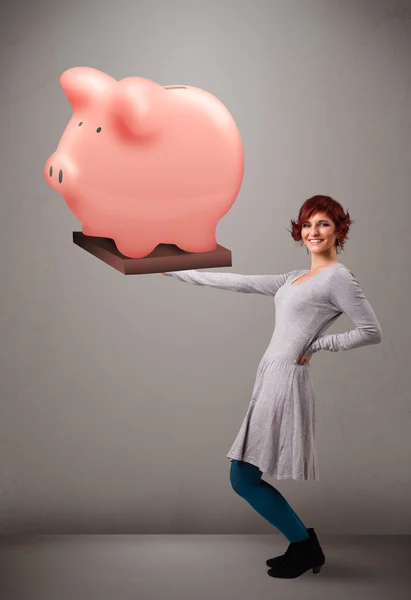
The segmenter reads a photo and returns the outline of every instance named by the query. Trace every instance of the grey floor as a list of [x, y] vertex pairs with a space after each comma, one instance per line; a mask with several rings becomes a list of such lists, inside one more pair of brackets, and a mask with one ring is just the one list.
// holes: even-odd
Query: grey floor
[[275, 579], [267, 575], [266, 559], [284, 552], [289, 542], [280, 534], [266, 535], [59, 535], [35, 536], [0, 536], [0, 600], [7, 600], [203, 600], [303, 599], [362, 600], [411, 600], [411, 536], [328, 536], [316, 531], [327, 560], [319, 574], [313, 574], [311, 570], [294, 580]]

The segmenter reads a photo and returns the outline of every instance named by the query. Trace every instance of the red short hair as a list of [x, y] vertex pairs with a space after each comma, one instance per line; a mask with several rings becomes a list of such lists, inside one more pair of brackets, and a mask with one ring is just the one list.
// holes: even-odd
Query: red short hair
[[301, 233], [302, 225], [314, 214], [318, 212], [326, 212], [335, 225], [337, 233], [339, 234], [339, 246], [343, 249], [344, 244], [348, 237], [348, 233], [350, 226], [353, 222], [350, 218], [349, 211], [345, 212], [342, 206], [331, 197], [322, 195], [315, 195], [304, 202], [300, 209], [297, 221], [291, 220], [292, 229], [291, 235], [295, 241], [302, 241]]

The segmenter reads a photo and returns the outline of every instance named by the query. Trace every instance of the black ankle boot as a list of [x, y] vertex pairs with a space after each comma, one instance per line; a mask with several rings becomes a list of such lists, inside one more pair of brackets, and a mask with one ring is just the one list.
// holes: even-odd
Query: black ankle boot
[[314, 573], [319, 573], [325, 562], [325, 557], [314, 530], [313, 529], [309, 539], [290, 544], [282, 563], [268, 570], [268, 576], [283, 578], [294, 578], [298, 577], [311, 568]]
[[[287, 556], [288, 556], [294, 543], [290, 543], [287, 549], [285, 554], [272, 558], [271, 558], [266, 561], [266, 565], [269, 567], [275, 567], [282, 564]], [[307, 528], [307, 531], [310, 536], [311, 537], [315, 537], [313, 538], [317, 539], [315, 532], [313, 528]]]

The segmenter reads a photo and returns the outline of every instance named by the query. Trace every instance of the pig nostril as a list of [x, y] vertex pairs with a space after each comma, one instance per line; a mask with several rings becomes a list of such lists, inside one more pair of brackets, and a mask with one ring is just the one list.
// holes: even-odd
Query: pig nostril
[[53, 173], [53, 168], [51, 165], [49, 171], [50, 177], [51, 177]]
[[63, 172], [60, 168], [59, 175], [59, 183], [61, 183], [63, 178]]

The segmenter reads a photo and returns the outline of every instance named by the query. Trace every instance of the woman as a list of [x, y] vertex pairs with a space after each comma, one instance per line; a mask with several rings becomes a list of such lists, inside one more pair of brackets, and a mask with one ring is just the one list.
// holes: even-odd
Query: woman
[[[319, 480], [315, 441], [315, 399], [311, 376], [308, 369], [312, 355], [320, 350], [343, 351], [381, 342], [382, 336], [381, 327], [354, 274], [337, 260], [337, 248], [343, 246], [352, 222], [339, 203], [330, 197], [318, 195], [308, 199], [300, 209], [297, 223], [292, 220], [292, 237], [306, 246], [307, 253], [311, 253], [311, 268], [307, 270], [295, 270], [279, 275], [246, 275], [189, 271], [176, 271], [167, 274], [184, 282], [244, 293], [258, 293], [273, 297], [276, 311], [276, 323], [271, 341], [259, 365], [251, 400], [242, 424], [227, 457], [231, 460], [230, 479], [233, 489], [287, 538], [290, 543], [285, 555], [267, 560], [268, 574], [274, 577], [295, 578], [311, 568], [316, 574], [325, 562], [325, 558], [313, 528], [307, 529], [280, 492], [261, 478], [264, 472], [278, 479]], [[343, 312], [353, 321], [356, 328], [340, 334], [321, 335]]]

